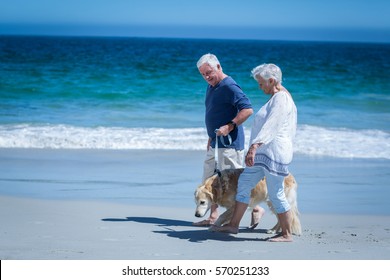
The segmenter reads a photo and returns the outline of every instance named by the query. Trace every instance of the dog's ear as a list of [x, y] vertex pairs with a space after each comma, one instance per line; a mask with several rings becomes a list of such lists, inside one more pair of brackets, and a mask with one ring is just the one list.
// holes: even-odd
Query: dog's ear
[[212, 192], [207, 189], [205, 184], [200, 186], [195, 190], [194, 194], [195, 200], [200, 199], [198, 198], [208, 197], [211, 201], [213, 198], [213, 196]]
[[213, 193], [212, 189], [209, 189], [206, 184], [202, 186], [199, 190], [199, 192], [203, 194], [203, 195], [208, 197], [212, 202], [213, 200]]
[[217, 199], [218, 199], [220, 192], [221, 194], [220, 190], [222, 190], [217, 187], [215, 185], [212, 189], [212, 193], [211, 197], [214, 202], [214, 198]]
[[218, 175], [216, 174], [214, 174], [214, 175], [210, 177], [205, 181], [204, 185], [206, 189], [210, 192], [212, 192], [212, 189], [216, 186], [217, 180], [216, 180]]
[[214, 180], [213, 181], [211, 185], [211, 189], [213, 190], [219, 187], [220, 186], [220, 182], [219, 178], [217, 178]]

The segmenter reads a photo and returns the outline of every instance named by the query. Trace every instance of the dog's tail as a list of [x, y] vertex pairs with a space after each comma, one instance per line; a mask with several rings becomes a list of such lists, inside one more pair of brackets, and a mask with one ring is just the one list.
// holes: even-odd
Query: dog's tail
[[302, 234], [302, 230], [300, 221], [299, 216], [299, 212], [296, 206], [291, 208], [292, 218], [291, 229], [292, 233], [296, 235], [300, 235]]
[[300, 214], [298, 208], [297, 201], [297, 197], [296, 186], [294, 189], [290, 190], [290, 194], [288, 196], [289, 203], [291, 207], [290, 211], [291, 215], [291, 220], [292, 218], [291, 225], [291, 229], [292, 233], [296, 235], [300, 235], [302, 234], [302, 230], [299, 216]]

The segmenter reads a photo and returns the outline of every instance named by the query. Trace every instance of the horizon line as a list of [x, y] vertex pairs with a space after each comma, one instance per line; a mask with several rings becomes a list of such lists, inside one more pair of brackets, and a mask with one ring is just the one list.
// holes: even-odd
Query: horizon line
[[390, 43], [390, 29], [384, 28], [367, 28], [363, 29], [348, 27], [274, 27], [261, 28], [255, 26], [251, 27], [231, 27], [215, 26], [211, 27], [199, 26], [184, 26], [164, 25], [160, 26], [150, 25], [107, 25], [79, 24], [35, 24], [13, 23], [0, 23], [0, 35], [23, 36], [63, 36], [86, 37], [119, 37], [154, 38], [191, 39], [252, 40], [275, 41], [303, 41], [326, 42], [343, 42], [366, 43]]

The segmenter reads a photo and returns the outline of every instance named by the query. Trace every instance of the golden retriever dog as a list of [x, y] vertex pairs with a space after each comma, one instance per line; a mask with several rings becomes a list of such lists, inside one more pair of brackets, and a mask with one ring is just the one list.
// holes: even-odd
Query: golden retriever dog
[[[196, 206], [195, 217], [203, 217], [209, 210], [212, 204], [215, 203], [227, 209], [226, 211], [220, 215], [218, 219], [215, 223], [216, 226], [220, 226], [229, 223], [233, 213], [235, 202], [235, 197], [237, 192], [238, 178], [244, 169], [233, 169], [221, 171], [220, 176], [216, 174], [207, 179], [204, 183], [197, 188], [194, 195], [195, 197]], [[291, 207], [292, 225], [292, 233], [296, 235], [301, 235], [301, 226], [299, 218], [299, 213], [297, 205], [297, 184], [292, 174], [291, 174], [284, 178], [284, 190], [288, 201]], [[273, 213], [275, 213], [271, 203], [268, 199], [266, 181], [264, 177], [251, 191], [251, 199], [248, 207], [252, 209], [262, 202], [266, 202]], [[270, 233], [275, 233], [280, 231], [281, 227], [278, 221], [274, 227], [266, 232]], [[255, 228], [257, 223], [251, 226], [251, 228]]]

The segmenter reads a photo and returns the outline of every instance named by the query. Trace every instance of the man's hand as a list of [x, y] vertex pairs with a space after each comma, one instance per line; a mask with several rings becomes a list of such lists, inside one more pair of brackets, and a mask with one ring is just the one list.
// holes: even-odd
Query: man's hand
[[216, 129], [216, 135], [218, 136], [222, 136], [220, 135], [226, 136], [231, 132], [230, 127], [229, 125], [223, 125], [225, 126], [221, 126], [217, 131]]

